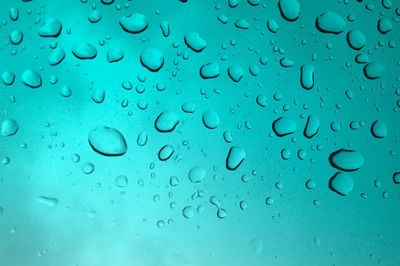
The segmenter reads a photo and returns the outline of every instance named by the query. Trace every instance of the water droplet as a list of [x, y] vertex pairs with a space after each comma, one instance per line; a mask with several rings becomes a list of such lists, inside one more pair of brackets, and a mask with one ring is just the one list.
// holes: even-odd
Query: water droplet
[[58, 205], [58, 199], [53, 197], [43, 196], [38, 196], [37, 199], [38, 202], [42, 204], [47, 205], [49, 207], [54, 207]]
[[93, 59], [97, 56], [97, 49], [92, 45], [88, 43], [81, 43], [74, 45], [72, 49], [72, 53], [73, 53], [75, 57], [82, 60]]
[[382, 18], [378, 20], [378, 29], [381, 34], [386, 34], [392, 30], [393, 26], [390, 20], [386, 18]]
[[294, 133], [296, 130], [296, 122], [292, 119], [285, 117], [282, 116], [274, 121], [272, 125], [272, 128], [276, 135], [280, 137], [281, 137]]
[[392, 178], [394, 183], [396, 184], [400, 184], [400, 172], [396, 172], [394, 173]]
[[5, 137], [11, 136], [16, 134], [19, 128], [18, 123], [13, 119], [6, 119], [2, 121], [1, 126], [1, 135]]
[[220, 69], [218, 63], [214, 62], [210, 62], [203, 65], [202, 66], [200, 69], [200, 74], [203, 79], [207, 79], [214, 78], [218, 77], [220, 74]]
[[57, 65], [63, 61], [65, 57], [65, 52], [63, 48], [58, 47], [53, 50], [53, 51], [49, 56], [48, 58], [49, 64], [53, 66]]
[[376, 79], [381, 78], [385, 70], [385, 66], [382, 64], [378, 62], [372, 62], [365, 65], [363, 70], [365, 75], [368, 79]]
[[349, 46], [353, 49], [358, 50], [362, 49], [365, 45], [366, 43], [366, 39], [365, 34], [358, 30], [352, 30], [348, 32], [347, 37], [347, 41]]
[[107, 52], [107, 60], [110, 64], [111, 63], [117, 62], [123, 59], [124, 55], [124, 53], [122, 49], [118, 47], [119, 48], [110, 48]]
[[204, 50], [205, 49], [207, 44], [205, 40], [201, 37], [200, 37], [199, 33], [195, 32], [188, 32], [190, 33], [186, 33], [184, 37], [184, 40], [187, 46], [196, 52], [200, 52]]
[[173, 154], [174, 153], [174, 149], [173, 146], [169, 145], [166, 145], [162, 147], [159, 152], [158, 155], [159, 160], [164, 161], [168, 160]]
[[105, 90], [101, 89], [94, 89], [91, 94], [91, 98], [95, 103], [100, 104], [104, 102], [105, 98]]
[[204, 126], [205, 126], [209, 129], [215, 129], [219, 126], [220, 122], [220, 120], [219, 116], [216, 112], [212, 111], [207, 111], [202, 114], [202, 119]]
[[329, 159], [331, 165], [336, 168], [345, 171], [354, 171], [359, 169], [364, 163], [364, 159], [361, 153], [354, 150], [340, 149], [330, 154]]
[[5, 85], [9, 86], [13, 84], [15, 80], [15, 73], [10, 71], [6, 71], [2, 73], [1, 78], [1, 79], [4, 84]]
[[354, 185], [352, 177], [347, 173], [339, 172], [330, 178], [329, 183], [329, 188], [340, 195], [345, 196], [349, 194], [353, 189]]
[[231, 65], [228, 69], [228, 74], [231, 79], [235, 82], [239, 82], [242, 78], [244, 74], [244, 71], [241, 66], [234, 64], [236, 65]]
[[307, 64], [301, 66], [301, 84], [303, 88], [308, 90], [313, 88], [314, 84], [314, 73], [315, 69], [313, 65]]
[[39, 31], [39, 35], [42, 37], [58, 37], [60, 34], [62, 29], [62, 25], [60, 21], [58, 19], [54, 18], [47, 18], [44, 23], [40, 28]]
[[195, 209], [191, 206], [187, 206], [183, 208], [182, 213], [182, 214], [185, 218], [190, 219], [194, 216], [195, 212]]
[[88, 175], [92, 174], [95, 170], [95, 166], [91, 163], [85, 163], [82, 167], [82, 172], [87, 175]]
[[236, 170], [242, 163], [246, 157], [246, 152], [241, 148], [237, 146], [232, 146], [234, 147], [231, 147], [228, 153], [226, 160], [226, 168], [229, 170]]
[[168, 37], [170, 34], [170, 26], [168, 22], [169, 21], [163, 21], [160, 23], [160, 27], [162, 31], [164, 37]]
[[308, 138], [312, 138], [313, 137], [318, 133], [320, 124], [319, 118], [315, 115], [309, 115], [307, 121], [304, 131], [304, 136]]
[[262, 239], [257, 237], [250, 240], [250, 245], [254, 253], [257, 255], [261, 254], [261, 253], [263, 250], [264, 243]]
[[160, 132], [164, 133], [168, 132], [172, 132], [175, 129], [179, 122], [179, 117], [177, 113], [172, 111], [165, 111], [161, 113], [160, 114], [155, 121], [155, 128]]
[[61, 89], [61, 94], [62, 96], [67, 98], [71, 96], [72, 94], [72, 89], [71, 91], [70, 87], [66, 86], [63, 86]]
[[124, 29], [123, 30], [129, 33], [139, 33], [144, 31], [148, 26], [148, 21], [146, 16], [142, 14], [138, 13], [134, 13], [134, 14], [122, 17], [119, 21], [120, 26]]
[[188, 174], [188, 176], [189, 180], [193, 183], [197, 183], [202, 182], [205, 177], [206, 177], [207, 173], [206, 169], [200, 166], [196, 166], [192, 168], [191, 168]]
[[117, 187], [122, 188], [126, 187], [127, 186], [129, 181], [127, 176], [125, 175], [120, 175], [115, 178], [114, 183]]
[[377, 120], [373, 122], [371, 126], [371, 131], [372, 135], [376, 138], [383, 138], [387, 136], [387, 124], [382, 121]]
[[138, 134], [137, 141], [137, 145], [140, 146], [145, 146], [147, 144], [148, 138], [147, 134], [144, 132], [142, 132]]
[[160, 70], [164, 64], [164, 57], [162, 52], [158, 50], [154, 49], [146, 49], [145, 51], [141, 53], [140, 57], [140, 61], [143, 66], [149, 70], [153, 72], [156, 72]]
[[336, 13], [331, 11], [327, 11], [319, 15], [316, 20], [316, 26], [318, 30], [324, 33], [340, 34], [344, 29], [346, 27], [346, 23], [342, 17]]
[[278, 5], [280, 12], [282, 17], [288, 21], [293, 21], [297, 20], [300, 14], [300, 3], [296, 0], [279, 0]]
[[102, 155], [107, 156], [120, 156], [126, 153], [127, 149], [127, 144], [125, 139], [121, 132], [120, 133], [117, 129], [105, 126], [100, 126], [90, 131], [88, 139], [89, 143], [93, 150]]
[[20, 44], [22, 42], [23, 38], [24, 37], [22, 32], [18, 30], [13, 30], [15, 31], [11, 32], [10, 36], [10, 40], [11, 44], [16, 45]]
[[268, 205], [272, 205], [274, 203], [274, 199], [271, 197], [267, 197], [265, 203]]
[[196, 105], [197, 106], [195, 102], [186, 102], [181, 105], [182, 110], [187, 113], [194, 113], [196, 109]]
[[279, 27], [276, 21], [277, 20], [272, 19], [268, 19], [267, 23], [267, 27], [269, 31], [273, 33], [277, 33]]
[[39, 88], [42, 84], [42, 79], [39, 73], [33, 70], [29, 69], [27, 70], [26, 70], [22, 73], [21, 78], [22, 83], [31, 88]]

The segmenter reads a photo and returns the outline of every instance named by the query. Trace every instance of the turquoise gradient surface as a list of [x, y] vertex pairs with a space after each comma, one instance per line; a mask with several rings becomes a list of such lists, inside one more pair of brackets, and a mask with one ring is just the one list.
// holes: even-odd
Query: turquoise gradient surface
[[0, 9], [0, 266], [221, 266], [400, 265], [400, 49], [400, 5], [399, 1], [379, 0], [186, 0], [1, 0]]

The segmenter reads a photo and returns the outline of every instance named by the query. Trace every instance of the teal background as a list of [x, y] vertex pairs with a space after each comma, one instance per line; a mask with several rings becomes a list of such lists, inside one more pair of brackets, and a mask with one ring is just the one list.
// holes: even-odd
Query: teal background
[[[276, 1], [265, 1], [254, 7], [244, 0], [239, 0], [238, 8], [230, 8], [227, 1], [189, 0], [186, 4], [176, 0], [153, 0], [115, 1], [110, 5], [103, 5], [100, 0], [32, 1], [2, 0], [0, 4], [0, 72], [13, 71], [17, 78], [12, 86], [0, 85], [0, 120], [15, 119], [20, 127], [17, 134], [8, 137], [0, 136], [0, 225], [0, 266], [98, 265], [141, 266], [264, 265], [400, 265], [400, 206], [400, 184], [393, 184], [393, 172], [400, 172], [399, 53], [399, 17], [395, 10], [400, 4], [395, 0], [391, 9], [383, 8], [381, 1], [322, 1], [300, 0], [301, 10], [298, 21], [288, 22], [281, 17]], [[355, 187], [347, 197], [340, 196], [329, 189], [328, 180], [337, 170], [330, 166], [328, 156], [339, 148], [352, 148], [362, 153], [365, 161], [360, 170], [351, 173]], [[94, 152], [88, 144], [88, 132], [100, 125], [115, 127], [124, 135], [128, 145], [128, 153], [119, 157], [106, 157]], [[382, 62], [386, 69], [381, 79], [367, 80], [363, 73], [363, 66], [353, 60], [358, 53], [346, 44], [346, 32], [357, 28], [366, 34], [367, 44], [361, 51], [368, 54], [370, 60]], [[345, 32], [337, 35], [321, 33], [315, 28], [315, 17], [328, 10], [336, 12], [346, 20]], [[118, 22], [119, 18], [137, 12], [146, 14], [150, 25], [143, 33], [131, 34], [123, 31]], [[139, 55], [149, 47], [164, 52], [165, 64], [159, 72], [150, 72], [140, 65]], [[174, 132], [161, 134], [153, 126], [158, 113], [167, 110], [179, 112], [180, 122]], [[296, 120], [297, 130], [293, 135], [279, 138], [272, 131], [272, 121], [283, 115]], [[56, 38], [41, 38], [36, 31], [46, 17], [55, 17], [63, 23], [62, 33]], [[246, 150], [247, 158], [236, 171], [227, 171], [225, 160], [231, 145], [238, 145]], [[79, 60], [71, 54], [72, 45], [88, 41], [98, 49], [94, 60]], [[207, 41], [207, 48], [196, 54], [185, 45], [183, 37], [189, 31], [196, 31]], [[300, 86], [300, 65], [312, 62], [315, 68], [315, 85], [310, 91]], [[43, 85], [36, 90], [22, 84], [20, 77], [25, 69], [34, 69], [42, 75]], [[317, 114], [321, 122], [318, 134], [310, 140], [302, 135], [308, 114]], [[199, 75], [199, 68], [207, 62], [218, 62], [221, 70], [219, 78], [204, 80]], [[49, 66], [48, 59], [53, 41], [65, 50], [66, 56], [61, 65]], [[208, 110], [218, 112], [221, 122], [217, 129], [209, 130], [202, 124], [202, 113]], [[369, 126], [376, 120], [384, 121], [388, 127], [388, 136], [380, 140], [372, 136]], [[208, 172], [202, 183], [191, 183], [186, 175], [193, 166], [203, 166]], [[120, 46], [126, 55], [120, 62], [109, 64], [106, 57], [107, 49]], [[242, 80], [236, 84], [228, 77], [227, 67], [237, 63], [245, 70]], [[174, 156], [164, 163], [157, 158], [158, 150], [167, 143], [175, 148]], [[384, 36], [377, 31], [377, 22], [383, 16], [393, 22], [393, 30]], [[90, 97], [93, 88], [107, 91], [103, 104], [95, 104]], [[140, 84], [147, 88], [143, 94], [122, 89], [122, 81], [131, 81], [134, 87]], [[13, 30], [21, 30], [24, 36], [21, 45], [10, 45], [9, 36]], [[187, 205], [204, 209], [189, 220], [182, 215], [182, 209]], [[228, 215], [218, 219], [216, 207], [209, 202], [212, 196], [217, 197]], [[181, 112], [181, 104], [190, 100], [198, 104], [194, 114]], [[280, 25], [277, 34], [269, 32], [265, 23], [271, 17]], [[118, 188], [113, 179], [123, 174], [129, 178], [129, 186]], [[51, 207], [38, 201], [39, 195], [58, 199], [58, 205]], [[86, 17], [95, 8], [103, 17], [98, 23], [90, 23]], [[170, 37], [163, 37], [159, 24], [166, 19], [171, 27]], [[135, 143], [140, 132], [147, 132], [148, 142], [142, 148]], [[247, 19], [250, 29], [237, 29], [233, 23], [238, 19]], [[294, 67], [284, 68], [278, 63], [283, 56], [294, 60]], [[95, 171], [88, 176], [81, 171], [86, 162], [94, 163]], [[11, 21], [8, 11], [12, 7], [19, 8], [19, 20]], [[268, 104], [264, 109], [255, 102], [258, 95], [266, 95]], [[249, 74], [248, 66], [257, 64], [261, 73], [255, 77]], [[67, 98], [60, 96], [63, 85], [71, 87], [72, 96]], [[352, 121], [364, 121], [366, 125], [355, 131], [349, 126]], [[330, 122], [343, 122], [342, 130], [335, 132], [330, 129]], [[224, 142], [224, 130], [232, 131], [233, 139], [231, 144]], [[289, 161], [280, 158], [283, 147], [292, 151]], [[169, 185], [170, 176], [177, 176], [180, 181], [176, 188]], [[314, 189], [306, 189], [305, 182], [311, 178], [317, 183]], [[296, 154], [300, 148], [307, 152], [306, 160], [300, 160]], [[147, 110], [140, 110], [137, 105], [141, 101], [148, 102]], [[221, 14], [230, 20], [224, 25], [216, 19]], [[266, 66], [259, 63], [260, 55], [269, 57]], [[238, 204], [244, 199], [249, 207], [243, 211]], [[355, 97], [350, 100], [344, 93], [351, 89]], [[165, 85], [165, 91], [156, 90], [157, 82]], [[72, 162], [72, 154], [79, 154], [80, 162]], [[265, 203], [266, 197], [274, 197], [272, 206]], [[352, 14], [357, 19], [350, 23], [346, 17]], [[50, 82], [53, 75], [59, 79], [55, 85]], [[165, 227], [156, 226], [159, 220], [165, 221]], [[375, 6], [373, 12], [365, 8], [367, 4]], [[120, 106], [123, 100], [130, 101], [127, 107]], [[248, 183], [241, 180], [242, 174], [249, 177]], [[178, 53], [189, 53], [186, 61]], [[138, 81], [138, 76], [145, 76], [145, 82]], [[389, 48], [389, 40], [398, 45]], [[284, 186], [276, 189], [277, 181]], [[276, 46], [282, 53], [273, 51]]]

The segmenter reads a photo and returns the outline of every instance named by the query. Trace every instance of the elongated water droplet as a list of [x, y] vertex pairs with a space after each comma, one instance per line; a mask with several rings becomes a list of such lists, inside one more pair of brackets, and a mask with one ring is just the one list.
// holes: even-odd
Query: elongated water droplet
[[304, 136], [308, 138], [312, 138], [313, 137], [318, 133], [320, 124], [319, 118], [315, 115], [309, 115], [307, 121], [304, 131]]
[[346, 23], [342, 17], [336, 13], [331, 11], [327, 11], [319, 15], [316, 20], [316, 26], [318, 30], [324, 33], [340, 34], [344, 29], [346, 27]]
[[74, 45], [72, 49], [72, 53], [75, 54], [73, 55], [79, 59], [85, 60], [90, 59], [94, 59], [97, 55], [97, 49], [92, 45], [88, 43], [81, 43]]
[[175, 129], [179, 122], [179, 118], [178, 114], [172, 111], [163, 111], [165, 112], [160, 113], [156, 120], [155, 121], [155, 127], [159, 132], [166, 133], [171, 132]]
[[126, 153], [127, 149], [127, 144], [125, 139], [121, 132], [114, 128], [109, 127], [105, 126], [100, 126], [90, 131], [88, 139], [89, 143], [93, 150], [102, 155], [107, 156], [120, 156]]
[[226, 160], [226, 168], [229, 170], [236, 170], [242, 163], [245, 160], [246, 156], [246, 152], [241, 148], [237, 146], [232, 146], [234, 147], [231, 147], [228, 153]]
[[361, 153], [354, 150], [340, 149], [330, 154], [329, 160], [332, 166], [340, 170], [347, 171], [353, 171], [357, 170], [361, 167], [362, 167], [364, 163], [364, 159]]
[[142, 14], [138, 13], [134, 13], [134, 14], [122, 17], [119, 21], [120, 25], [123, 29], [125, 31], [129, 33], [139, 33], [144, 31], [148, 26], [148, 21], [146, 16]]
[[296, 124], [296, 122], [292, 119], [285, 117], [280, 117], [273, 122], [272, 127], [273, 130], [277, 136], [282, 137], [291, 134], [295, 132], [297, 127]]
[[314, 72], [315, 70], [313, 65], [307, 64], [305, 64], [301, 66], [301, 84], [303, 88], [308, 90], [313, 88], [314, 84]]

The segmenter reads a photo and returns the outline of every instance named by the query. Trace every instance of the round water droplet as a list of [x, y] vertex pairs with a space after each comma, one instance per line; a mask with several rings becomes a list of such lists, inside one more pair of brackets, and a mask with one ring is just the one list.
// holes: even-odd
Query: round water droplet
[[279, 0], [278, 5], [281, 15], [285, 20], [289, 21], [293, 21], [297, 20], [300, 14], [300, 3], [296, 0]]
[[71, 96], [72, 94], [72, 90], [67, 86], [63, 86], [61, 89], [61, 94], [62, 96], [67, 98]]
[[87, 175], [88, 175], [92, 174], [95, 170], [95, 166], [91, 163], [85, 163], [82, 167], [82, 172]]
[[120, 156], [126, 153], [127, 149], [127, 144], [125, 139], [121, 132], [120, 133], [117, 129], [105, 126], [99, 126], [91, 131], [88, 138], [89, 143], [93, 150], [102, 155], [107, 156]]
[[242, 163], [245, 160], [246, 156], [246, 152], [241, 148], [237, 146], [232, 146], [234, 147], [231, 147], [228, 153], [226, 160], [226, 168], [229, 170], [236, 170]]
[[184, 37], [184, 40], [187, 46], [196, 52], [200, 52], [204, 50], [205, 49], [207, 44], [205, 40], [204, 39], [200, 37], [199, 33], [195, 32], [188, 32], [190, 33], [186, 33]]
[[220, 69], [218, 63], [214, 62], [209, 62], [211, 63], [204, 64], [200, 69], [200, 76], [204, 79], [216, 78], [217, 77], [220, 75]]
[[378, 20], [378, 29], [381, 34], [386, 34], [392, 30], [393, 26], [390, 20], [386, 18], [382, 18]]
[[353, 49], [358, 50], [362, 49], [365, 45], [366, 43], [366, 39], [365, 34], [358, 30], [352, 30], [348, 32], [347, 37], [347, 42], [349, 46]]
[[353, 189], [354, 185], [352, 177], [347, 173], [339, 172], [330, 178], [329, 183], [329, 188], [340, 195], [345, 196], [349, 194]]
[[364, 163], [364, 159], [361, 153], [354, 150], [340, 149], [330, 154], [329, 159], [330, 164], [334, 167], [341, 170], [346, 171], [353, 171], [357, 170], [361, 167], [362, 167]]
[[239, 82], [242, 78], [244, 74], [244, 71], [242, 67], [238, 65], [231, 65], [228, 69], [228, 74], [231, 79], [235, 82]]
[[6, 119], [2, 121], [1, 126], [1, 135], [6, 137], [11, 136], [16, 134], [19, 128], [18, 124], [15, 120], [11, 119]]
[[72, 49], [72, 53], [73, 53], [75, 57], [82, 60], [93, 59], [97, 56], [97, 49], [92, 45], [88, 43], [81, 43], [74, 45]]
[[116, 177], [114, 181], [115, 185], [120, 188], [126, 187], [128, 184], [128, 177], [125, 175], [120, 175]]
[[31, 88], [39, 88], [42, 84], [42, 79], [39, 73], [33, 70], [29, 69], [23, 72], [21, 76], [21, 80], [23, 84]]
[[23, 38], [23, 33], [21, 31], [17, 30], [16, 30], [12, 32], [11, 32], [10, 36], [10, 40], [11, 44], [16, 45], [20, 44], [22, 42]]
[[158, 50], [154, 49], [146, 49], [140, 56], [140, 61], [142, 65], [143, 66], [149, 70], [153, 72], [156, 72], [160, 70], [164, 64], [164, 57], [162, 52]]
[[340, 34], [344, 29], [346, 27], [346, 23], [342, 17], [336, 13], [331, 11], [327, 11], [319, 15], [316, 20], [316, 26], [318, 30], [324, 33]]
[[400, 172], [396, 172], [394, 173], [392, 178], [394, 183], [396, 184], [400, 184]]
[[273, 130], [277, 136], [281, 137], [294, 133], [296, 130], [296, 122], [293, 120], [289, 118], [285, 117], [280, 117], [273, 122], [272, 127]]
[[267, 197], [265, 202], [266, 202], [267, 205], [272, 205], [274, 203], [274, 199], [271, 197]]
[[124, 29], [123, 30], [129, 33], [139, 33], [144, 31], [148, 26], [148, 21], [146, 16], [142, 14], [138, 13], [134, 13], [134, 14], [122, 17], [119, 21], [120, 26]]
[[220, 120], [219, 116], [216, 112], [212, 111], [207, 111], [202, 114], [202, 119], [204, 126], [205, 126], [209, 129], [215, 129], [219, 126], [220, 122]]
[[190, 219], [194, 216], [195, 212], [195, 209], [191, 206], [187, 206], [183, 208], [182, 213], [182, 214], [185, 218]]
[[58, 19], [52, 18], [47, 18], [44, 23], [40, 28], [39, 31], [39, 35], [42, 37], [58, 37], [60, 34], [62, 29], [62, 25], [60, 21]]
[[13, 84], [15, 80], [15, 73], [10, 71], [6, 71], [2, 73], [1, 78], [1, 79], [4, 84], [5, 85], [9, 86]]
[[175, 129], [179, 122], [179, 117], [177, 113], [172, 111], [165, 111], [161, 113], [160, 114], [155, 121], [155, 127], [157, 130], [158, 131], [163, 133], [166, 132], [171, 132]]
[[200, 166], [196, 166], [189, 170], [188, 176], [189, 180], [193, 183], [197, 183], [202, 182], [205, 177], [206, 177], [207, 173], [206, 169]]
[[381, 78], [385, 70], [385, 66], [382, 64], [378, 62], [372, 62], [365, 65], [363, 70], [365, 75], [368, 79], [376, 79]]
[[376, 138], [383, 138], [387, 136], [387, 124], [382, 121], [377, 120], [373, 122], [371, 126], [371, 131], [372, 135]]

